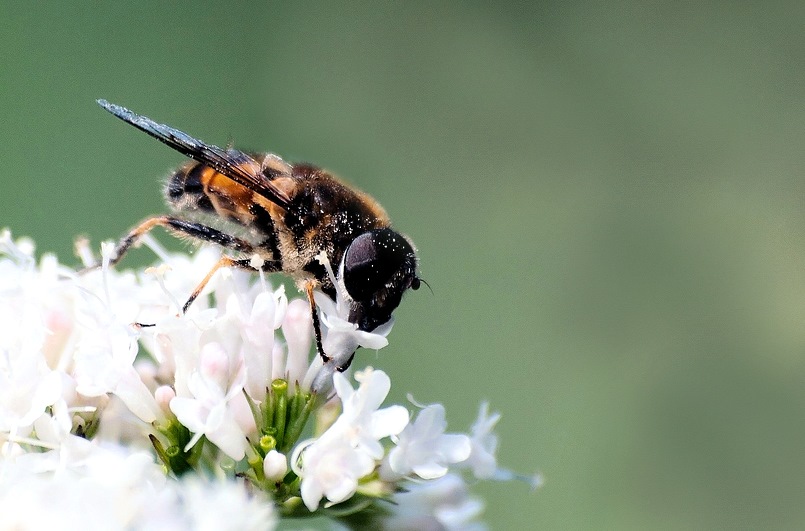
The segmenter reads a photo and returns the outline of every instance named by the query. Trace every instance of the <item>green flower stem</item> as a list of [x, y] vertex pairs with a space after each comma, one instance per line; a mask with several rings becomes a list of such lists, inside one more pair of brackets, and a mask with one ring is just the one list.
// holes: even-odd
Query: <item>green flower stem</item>
[[266, 397], [263, 404], [263, 422], [262, 424], [264, 433], [268, 433], [269, 428], [273, 426], [275, 404], [275, 398], [270, 385], [266, 389]]
[[288, 385], [286, 381], [281, 379], [277, 379], [272, 382], [271, 389], [275, 398], [274, 425], [277, 430], [276, 440], [283, 444], [286, 426], [287, 404], [287, 391]]
[[290, 419], [296, 419], [300, 414], [305, 404], [307, 398], [305, 393], [301, 389], [297, 383], [293, 397], [291, 398], [290, 415]]
[[263, 458], [259, 454], [255, 454], [248, 458], [248, 463], [255, 475], [257, 481], [261, 483], [265, 481], [265, 476], [263, 466]]
[[284, 439], [280, 447], [280, 451], [283, 453], [287, 453], [291, 447], [298, 439], [311, 413], [316, 406], [318, 401], [318, 396], [314, 394], [315, 395], [309, 395], [300, 413], [291, 421]]

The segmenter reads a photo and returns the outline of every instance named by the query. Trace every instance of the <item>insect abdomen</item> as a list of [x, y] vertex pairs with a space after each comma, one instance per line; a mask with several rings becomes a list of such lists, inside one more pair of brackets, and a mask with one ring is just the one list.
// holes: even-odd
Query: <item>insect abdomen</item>
[[207, 212], [216, 212], [211, 200], [205, 195], [204, 178], [204, 172], [215, 172], [215, 170], [195, 161], [190, 161], [174, 172], [169, 179], [165, 191], [168, 202], [178, 210], [201, 210]]
[[175, 209], [182, 211], [200, 211], [215, 214], [223, 219], [233, 221], [242, 225], [251, 227], [258, 217], [263, 218], [262, 214], [268, 215], [259, 207], [252, 191], [212, 168], [198, 162], [191, 162], [181, 167], [170, 177], [166, 190], [167, 199]]

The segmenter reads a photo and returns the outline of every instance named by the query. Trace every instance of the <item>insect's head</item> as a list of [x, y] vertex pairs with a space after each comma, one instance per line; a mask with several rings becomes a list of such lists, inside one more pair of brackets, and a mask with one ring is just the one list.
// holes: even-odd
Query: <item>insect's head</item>
[[400, 303], [403, 293], [409, 288], [416, 290], [421, 284], [416, 272], [417, 263], [415, 251], [410, 241], [404, 236], [389, 228], [371, 229], [361, 234], [351, 242], [344, 255], [343, 262], [343, 285], [353, 301], [349, 317], [349, 321], [357, 324], [360, 330], [370, 331], [389, 321], [393, 312]]

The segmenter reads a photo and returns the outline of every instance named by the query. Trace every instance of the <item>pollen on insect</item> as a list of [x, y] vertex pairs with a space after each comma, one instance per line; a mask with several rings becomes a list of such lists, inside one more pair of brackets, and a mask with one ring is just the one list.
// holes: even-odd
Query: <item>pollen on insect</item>
[[250, 258], [249, 265], [256, 270], [261, 270], [266, 261], [258, 254], [255, 254]]

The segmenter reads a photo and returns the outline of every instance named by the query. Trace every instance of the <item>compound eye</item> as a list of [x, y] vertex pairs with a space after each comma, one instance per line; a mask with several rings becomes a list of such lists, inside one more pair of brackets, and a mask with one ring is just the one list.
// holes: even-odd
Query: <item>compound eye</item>
[[390, 229], [377, 229], [362, 234], [355, 239], [347, 249], [344, 258], [344, 284], [347, 291], [354, 300], [359, 301], [366, 300], [381, 289], [401, 267], [406, 257], [406, 252], [410, 247], [404, 238]]

